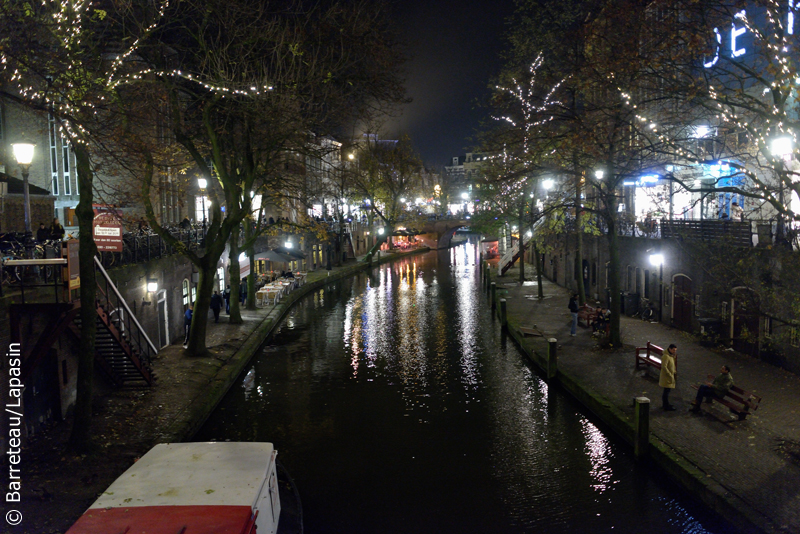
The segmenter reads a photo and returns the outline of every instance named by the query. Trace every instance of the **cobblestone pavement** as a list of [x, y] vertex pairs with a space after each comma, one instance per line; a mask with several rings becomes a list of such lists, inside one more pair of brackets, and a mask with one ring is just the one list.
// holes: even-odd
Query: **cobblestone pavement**
[[[651, 434], [689, 464], [701, 489], [697, 494], [702, 498], [715, 496], [731, 505], [754, 525], [767, 532], [800, 532], [800, 377], [730, 349], [703, 347], [692, 335], [664, 325], [623, 316], [621, 326], [624, 345], [621, 350], [602, 350], [588, 328], [579, 327], [577, 337], [568, 336], [571, 318], [568, 308], [569, 290], [544, 280], [544, 300], [537, 300], [538, 288], [534, 281], [519, 285], [519, 267], [514, 267], [503, 277], [496, 277], [497, 270], [490, 271], [501, 299], [505, 297], [509, 326], [537, 326], [545, 337], [526, 337], [522, 342], [524, 348], [546, 354], [546, 338], [558, 339], [558, 368], [594, 396], [605, 400], [625, 417], [633, 418], [632, 398], [639, 396], [651, 398], [650, 421]], [[696, 392], [690, 385], [703, 382], [708, 374], [718, 374], [721, 364], [729, 364], [736, 385], [763, 397], [757, 411], [741, 422], [721, 404], [704, 405], [700, 415], [688, 411]], [[648, 341], [665, 348], [671, 343], [678, 345], [677, 388], [670, 394], [670, 400], [679, 410], [671, 412], [662, 411], [657, 370], [649, 366], [635, 367], [635, 347], [644, 347]], [[531, 269], [527, 269], [527, 278], [535, 279]]]

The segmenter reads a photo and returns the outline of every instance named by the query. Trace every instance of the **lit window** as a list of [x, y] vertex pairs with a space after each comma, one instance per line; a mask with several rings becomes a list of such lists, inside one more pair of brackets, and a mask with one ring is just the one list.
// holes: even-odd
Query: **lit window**
[[183, 305], [186, 306], [189, 304], [189, 283], [187, 279], [184, 279], [182, 286]]

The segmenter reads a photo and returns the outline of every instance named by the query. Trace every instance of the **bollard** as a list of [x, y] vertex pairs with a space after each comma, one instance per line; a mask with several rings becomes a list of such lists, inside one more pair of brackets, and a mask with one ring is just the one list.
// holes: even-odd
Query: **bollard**
[[491, 295], [491, 283], [492, 285], [491, 278], [491, 271], [487, 269], [486, 276], [486, 286], [487, 294]]
[[499, 300], [499, 308], [500, 322], [502, 327], [506, 327], [507, 323], [506, 301], [505, 297]]
[[650, 400], [646, 397], [636, 397], [634, 400], [634, 425], [635, 429], [634, 446], [634, 454], [636, 459], [640, 460], [646, 457], [648, 453], [649, 441], [649, 414]]
[[548, 338], [548, 347], [547, 366], [546, 373], [548, 381], [556, 377], [557, 373], [557, 338]]
[[491, 308], [492, 310], [496, 309], [496, 283], [492, 282], [490, 288], [490, 296]]

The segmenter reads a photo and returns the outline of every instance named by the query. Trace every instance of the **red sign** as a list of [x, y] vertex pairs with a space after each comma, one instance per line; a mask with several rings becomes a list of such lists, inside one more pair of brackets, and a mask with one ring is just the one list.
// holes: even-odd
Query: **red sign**
[[116, 214], [112, 212], [100, 212], [95, 215], [93, 222], [93, 235], [98, 251], [103, 251], [122, 252], [123, 243], [122, 236], [123, 230], [120, 220]]

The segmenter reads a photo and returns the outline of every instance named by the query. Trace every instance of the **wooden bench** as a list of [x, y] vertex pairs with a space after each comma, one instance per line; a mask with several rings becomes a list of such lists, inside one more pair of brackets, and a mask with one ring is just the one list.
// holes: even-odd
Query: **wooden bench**
[[655, 345], [648, 341], [646, 347], [640, 347], [636, 349], [635, 360], [635, 365], [638, 370], [640, 362], [641, 362], [651, 366], [659, 370], [661, 369], [661, 360], [663, 353], [663, 348]]
[[[737, 415], [739, 421], [744, 420], [746, 416], [757, 410], [762, 397], [757, 396], [750, 392], [744, 390], [735, 385], [733, 385], [722, 399], [715, 396], [705, 398], [705, 403], [713, 404], [715, 401], [728, 407], [731, 412]], [[708, 375], [709, 383], [714, 379], [714, 375]], [[691, 385], [695, 390], [699, 389], [699, 385]], [[708, 402], [710, 398], [711, 402]]]
[[579, 308], [578, 315], [578, 324], [582, 320], [584, 321], [587, 328], [590, 326], [590, 321], [596, 317], [598, 310], [595, 308], [585, 304]]

